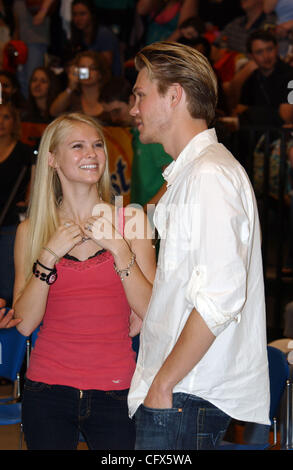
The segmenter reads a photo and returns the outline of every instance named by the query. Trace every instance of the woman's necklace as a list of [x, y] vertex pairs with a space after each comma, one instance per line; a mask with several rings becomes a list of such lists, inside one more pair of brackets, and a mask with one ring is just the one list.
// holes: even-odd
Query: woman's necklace
[[[61, 216], [64, 215], [64, 218], [69, 218], [67, 219], [72, 220], [72, 217], [67, 214], [62, 207], [59, 207], [60, 213], [61, 211]], [[91, 239], [88, 237], [84, 234], [84, 235], [81, 240], [81, 243], [83, 243]], [[68, 224], [68, 222], [65, 222], [64, 225]], [[79, 223], [78, 224], [79, 226]]]

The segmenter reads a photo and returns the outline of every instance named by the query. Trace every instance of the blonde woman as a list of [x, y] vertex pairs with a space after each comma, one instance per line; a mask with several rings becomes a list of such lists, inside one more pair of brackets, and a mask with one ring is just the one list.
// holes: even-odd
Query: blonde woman
[[[129, 334], [130, 308], [143, 317], [150, 296], [155, 270], [155, 255], [149, 238], [141, 237], [123, 238], [123, 229], [129, 220], [110, 203], [111, 197], [105, 141], [100, 127], [95, 119], [76, 112], [55, 119], [46, 129], [41, 141], [34, 185], [28, 219], [21, 224], [17, 232], [15, 247], [16, 272], [14, 298], [15, 317], [23, 319], [17, 328], [23, 335], [29, 335], [42, 323], [36, 343], [32, 353], [24, 390], [23, 407], [24, 432], [29, 449], [76, 449], [79, 432], [83, 433], [90, 449], [132, 449], [134, 444], [133, 422], [128, 418], [127, 399], [128, 390], [135, 365], [135, 358]], [[109, 238], [97, 237], [97, 224], [113, 231]], [[147, 223], [144, 214], [142, 222]]]

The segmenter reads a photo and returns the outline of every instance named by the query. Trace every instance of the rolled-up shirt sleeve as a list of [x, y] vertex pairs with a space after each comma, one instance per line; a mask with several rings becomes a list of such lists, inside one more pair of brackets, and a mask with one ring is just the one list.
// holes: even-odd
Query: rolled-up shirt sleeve
[[240, 321], [242, 310], [246, 300], [247, 284], [247, 269], [249, 261], [249, 244], [252, 227], [252, 205], [246, 197], [245, 189], [241, 185], [241, 181], [235, 181], [223, 171], [204, 172], [196, 180], [194, 187], [194, 193], [196, 200], [196, 217], [192, 217], [192, 231], [197, 232], [196, 238], [198, 246], [193, 249], [194, 255], [194, 265], [191, 276], [187, 286], [186, 295], [188, 302], [192, 304], [202, 317], [213, 334], [217, 336], [233, 321]]

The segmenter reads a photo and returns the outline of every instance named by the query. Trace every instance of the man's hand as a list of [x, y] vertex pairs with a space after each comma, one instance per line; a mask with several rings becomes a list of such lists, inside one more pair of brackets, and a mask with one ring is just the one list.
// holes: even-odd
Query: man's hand
[[172, 390], [168, 391], [163, 391], [156, 385], [156, 381], [154, 381], [150, 388], [146, 397], [144, 401], [144, 404], [146, 407], [158, 409], [167, 409], [172, 408]]

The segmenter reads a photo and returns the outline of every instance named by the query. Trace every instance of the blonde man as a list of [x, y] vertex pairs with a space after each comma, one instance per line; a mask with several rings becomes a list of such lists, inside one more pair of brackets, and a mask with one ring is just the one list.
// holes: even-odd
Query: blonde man
[[160, 142], [174, 160], [163, 173], [167, 183], [167, 190], [157, 206], [154, 217], [156, 227], [161, 237], [161, 246], [152, 295], [142, 328], [139, 356], [128, 399], [131, 416], [136, 416], [136, 449], [214, 449], [220, 444], [231, 418], [269, 425], [269, 384], [266, 345], [265, 311], [259, 221], [253, 192], [245, 171], [225, 147], [218, 143], [214, 129], [210, 128], [214, 117], [217, 98], [216, 78], [206, 58], [195, 50], [177, 43], [161, 42], [146, 47], [136, 56], [136, 66], [139, 73], [133, 90], [136, 100], [131, 112], [135, 118], [142, 143]]

